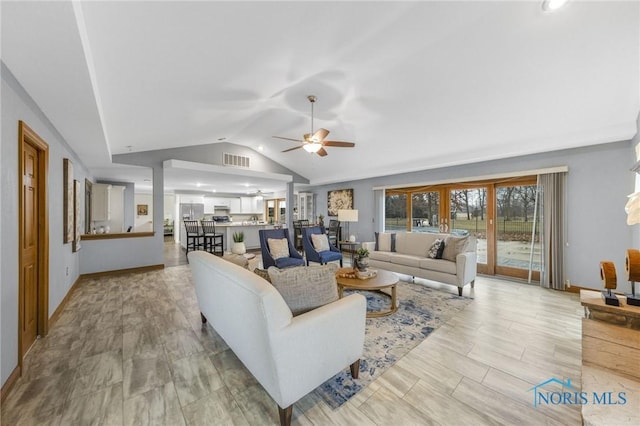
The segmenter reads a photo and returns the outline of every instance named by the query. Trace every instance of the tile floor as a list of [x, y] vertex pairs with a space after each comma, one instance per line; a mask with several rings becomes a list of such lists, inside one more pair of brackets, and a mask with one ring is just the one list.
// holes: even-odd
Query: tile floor
[[[46, 338], [39, 339], [25, 359], [25, 372], [2, 405], [2, 425], [185, 425], [259, 425], [278, 424], [277, 406], [211, 328], [202, 328], [195, 295], [182, 265], [157, 271], [83, 280]], [[530, 387], [551, 377], [569, 378], [579, 386], [581, 355], [581, 310], [577, 295], [541, 289], [535, 286], [480, 277], [474, 290], [465, 286], [464, 295], [472, 295], [476, 300], [341, 408], [334, 411], [312, 394], [294, 404], [293, 423], [320, 425], [533, 424], [581, 425], [580, 407], [533, 408]], [[454, 287], [417, 280], [456, 294]]]

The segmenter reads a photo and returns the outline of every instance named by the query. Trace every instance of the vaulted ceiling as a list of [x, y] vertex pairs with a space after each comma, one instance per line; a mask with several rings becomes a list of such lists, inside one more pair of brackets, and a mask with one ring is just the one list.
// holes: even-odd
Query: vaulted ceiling
[[[107, 176], [111, 168], [121, 175], [126, 169], [111, 164], [112, 154], [212, 143], [222, 140], [249, 147], [318, 184], [630, 139], [636, 132], [636, 121], [640, 107], [640, 3], [633, 1], [573, 1], [555, 13], [542, 12], [541, 1], [303, 2], [134, 2], [2, 2], [2, 59], [89, 168]], [[329, 139], [355, 141], [356, 148], [327, 148], [329, 155], [323, 158], [300, 149], [282, 154], [296, 143], [273, 139], [273, 135], [298, 138], [311, 129], [308, 96], [317, 95], [314, 126], [331, 130]]]

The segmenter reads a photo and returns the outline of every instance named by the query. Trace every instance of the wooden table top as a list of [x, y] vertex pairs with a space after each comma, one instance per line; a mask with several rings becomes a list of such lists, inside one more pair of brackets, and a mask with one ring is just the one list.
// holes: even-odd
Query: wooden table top
[[375, 290], [389, 287], [395, 285], [399, 282], [399, 277], [395, 273], [383, 270], [378, 270], [377, 274], [374, 278], [364, 279], [339, 277], [340, 274], [349, 273], [353, 271], [352, 268], [341, 268], [336, 273], [336, 280], [339, 285], [346, 288], [349, 288], [365, 290]]
[[640, 319], [640, 307], [626, 304], [626, 297], [623, 295], [616, 294], [620, 302], [621, 306], [616, 306], [606, 305], [601, 295], [601, 291], [594, 291], [581, 289], [580, 294], [580, 299], [581, 305], [591, 309], [614, 314], [623, 315], [634, 318]]

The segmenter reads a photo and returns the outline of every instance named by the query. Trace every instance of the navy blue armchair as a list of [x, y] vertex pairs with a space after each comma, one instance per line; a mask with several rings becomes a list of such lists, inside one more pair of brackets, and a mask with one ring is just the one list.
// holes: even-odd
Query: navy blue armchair
[[303, 246], [308, 266], [310, 261], [316, 262], [321, 264], [325, 264], [332, 261], [339, 261], [341, 268], [343, 263], [341, 251], [329, 242], [329, 250], [321, 251], [316, 250], [311, 239], [311, 234], [316, 234], [325, 235], [324, 227], [315, 226], [315, 227], [302, 228], [302, 238]]
[[[295, 266], [304, 266], [305, 263], [303, 258], [294, 247], [289, 236], [288, 229], [273, 229], [269, 230], [259, 230], [259, 234], [262, 257], [263, 268], [266, 269], [271, 266], [275, 266], [280, 269]], [[278, 239], [287, 238], [289, 249], [289, 257], [274, 259], [269, 250], [268, 241], [269, 238]]]

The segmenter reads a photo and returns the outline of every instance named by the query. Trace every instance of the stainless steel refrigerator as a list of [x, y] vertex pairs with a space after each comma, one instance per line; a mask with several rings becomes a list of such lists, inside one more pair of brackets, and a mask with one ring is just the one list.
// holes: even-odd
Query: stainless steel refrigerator
[[203, 219], [204, 215], [204, 204], [196, 203], [184, 203], [180, 205], [180, 216], [182, 220], [199, 220]]

